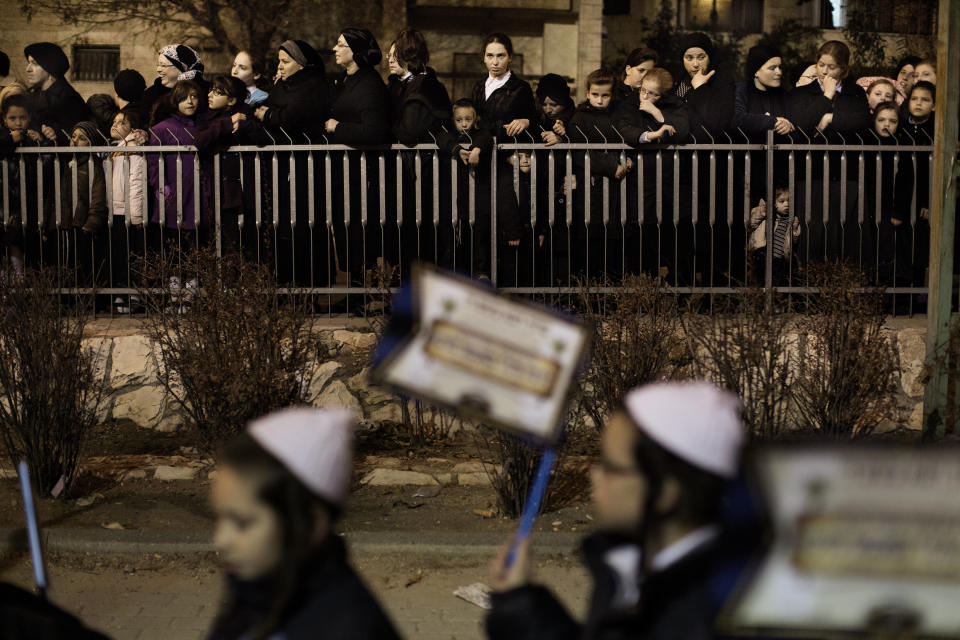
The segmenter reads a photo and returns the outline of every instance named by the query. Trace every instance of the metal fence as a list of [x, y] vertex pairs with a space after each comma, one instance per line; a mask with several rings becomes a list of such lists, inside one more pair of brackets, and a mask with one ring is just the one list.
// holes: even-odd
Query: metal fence
[[532, 138], [499, 141], [478, 165], [468, 165], [433, 145], [354, 148], [341, 145], [281, 144], [265, 147], [235, 146], [217, 153], [199, 153], [194, 146], [93, 147], [87, 148], [22, 147], [2, 159], [2, 199], [6, 269], [59, 264], [74, 267], [76, 290], [95, 293], [109, 302], [135, 293], [139, 285], [131, 258], [178, 247], [214, 246], [219, 255], [237, 253], [270, 266], [280, 284], [291, 291], [348, 300], [340, 311], [362, 308], [364, 297], [405, 279], [413, 262], [424, 261], [489, 279], [496, 287], [519, 294], [558, 296], [574, 293], [586, 278], [614, 287], [625, 274], [648, 272], [679, 293], [723, 294], [751, 285], [788, 295], [810, 293], [810, 266], [842, 258], [856, 264], [871, 283], [888, 288], [892, 312], [909, 313], [923, 300], [930, 233], [923, 211], [929, 206], [932, 140], [889, 145], [871, 134], [846, 139], [799, 132], [788, 138], [752, 140], [740, 132], [675, 146], [647, 145], [638, 150], [618, 140], [599, 143], [571, 141], [547, 147]]

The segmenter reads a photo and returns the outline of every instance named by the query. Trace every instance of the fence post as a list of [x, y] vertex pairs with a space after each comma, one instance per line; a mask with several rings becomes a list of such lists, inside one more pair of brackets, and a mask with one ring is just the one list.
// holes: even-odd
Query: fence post
[[[768, 313], [773, 311], [773, 270], [774, 248], [774, 226], [776, 218], [776, 207], [774, 187], [774, 130], [768, 130], [766, 137], [766, 153], [765, 196], [767, 205], [766, 227], [765, 278], [766, 308]], [[790, 233], [791, 226], [787, 226], [787, 233]]]
[[[923, 414], [924, 437], [928, 439], [944, 437], [948, 418], [953, 420], [952, 430], [960, 435], [960, 424], [954, 411], [948, 412], [948, 398], [953, 400], [950, 404], [955, 406], [956, 396], [952, 387], [957, 380], [950, 380], [949, 368], [943, 365], [945, 355], [942, 350], [950, 343], [951, 312], [952, 306], [956, 181], [958, 94], [960, 90], [960, 77], [955, 73], [946, 73], [939, 84], [935, 112], [934, 158], [930, 221], [931, 234], [930, 243], [929, 288], [926, 351], [926, 360], [932, 374], [925, 388]], [[960, 46], [960, 0], [939, 0], [939, 10], [937, 56], [939, 69], [955, 69]], [[951, 369], [955, 363], [947, 362]]]

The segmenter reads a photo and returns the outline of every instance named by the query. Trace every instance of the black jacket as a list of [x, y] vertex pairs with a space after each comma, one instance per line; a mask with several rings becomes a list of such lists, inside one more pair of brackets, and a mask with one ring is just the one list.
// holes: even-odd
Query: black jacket
[[703, 128], [715, 135], [728, 129], [734, 114], [734, 77], [728, 65], [722, 64], [715, 67], [715, 74], [704, 84], [693, 90], [688, 74], [683, 73], [683, 82], [675, 88], [674, 93], [687, 108], [689, 119], [690, 134], [700, 142], [710, 141], [704, 134]]
[[783, 117], [792, 121], [788, 105], [788, 94], [781, 88], [768, 88], [764, 91], [758, 90], [752, 82], [739, 82], [735, 86], [734, 113], [730, 129], [740, 129], [747, 134], [764, 134], [775, 127], [777, 117]]
[[[613, 111], [616, 106], [612, 104], [606, 109], [599, 109], [592, 106], [586, 101], [579, 105], [570, 120], [567, 129], [567, 137], [574, 143], [621, 143], [621, 136], [613, 129]], [[591, 173], [611, 178], [615, 177], [616, 169], [620, 162], [620, 152], [596, 150], [590, 152]], [[576, 153], [574, 159], [574, 164], [583, 165], [583, 153]]]
[[[394, 640], [399, 638], [387, 616], [348, 563], [344, 546], [339, 538], [331, 536], [325, 548], [306, 561], [301, 569], [301, 587], [293, 598], [293, 607], [275, 632], [290, 640]], [[243, 637], [269, 613], [269, 607], [278, 587], [274, 579], [267, 578], [254, 582], [228, 581], [230, 603], [227, 608], [215, 621], [208, 640], [237, 640]]]
[[377, 71], [372, 67], [364, 65], [359, 67], [358, 71], [352, 75], [344, 75], [335, 88], [329, 117], [340, 122], [335, 131], [326, 135], [332, 144], [363, 145], [374, 145], [386, 143], [390, 140], [390, 96], [386, 86]]
[[[904, 221], [910, 221], [913, 208], [914, 189], [916, 193], [916, 213], [918, 217], [922, 208], [930, 209], [930, 154], [923, 152], [904, 152], [899, 154], [899, 162], [895, 179], [893, 212], [892, 216]], [[917, 146], [932, 145], [934, 130], [934, 118], [932, 114], [925, 123], [917, 124], [907, 121], [900, 124], [899, 133], [900, 145]]]
[[[243, 181], [240, 177], [244, 170], [240, 152], [226, 152], [229, 147], [235, 145], [251, 145], [263, 146], [272, 143], [262, 125], [253, 114], [253, 109], [243, 101], [219, 111], [209, 111], [198, 116], [194, 144], [200, 152], [201, 168], [201, 193], [205, 210], [212, 211], [216, 203], [214, 154], [220, 153], [220, 210], [232, 210], [247, 204], [248, 210], [253, 209], [255, 205], [252, 175], [247, 175], [246, 189], [242, 188]], [[239, 121], [237, 132], [233, 131], [232, 115], [242, 113], [246, 119]], [[251, 156], [247, 155], [247, 170], [252, 163]]]
[[304, 134], [315, 144], [321, 144], [330, 101], [330, 91], [322, 72], [312, 68], [303, 68], [285, 80], [279, 81], [271, 90], [268, 97], [262, 106], [268, 107], [263, 123], [272, 133], [278, 144], [287, 143], [287, 135], [298, 144], [307, 144]]
[[841, 134], [853, 133], [870, 128], [871, 122], [868, 102], [864, 91], [853, 79], [849, 78], [844, 80], [832, 100], [825, 96], [819, 83], [815, 81], [795, 89], [790, 93], [789, 108], [793, 116], [793, 123], [811, 137], [824, 114], [833, 113], [833, 121], [826, 131]]
[[444, 132], [452, 129], [452, 111], [451, 104], [446, 88], [439, 82], [433, 69], [428, 67], [423, 73], [414, 75], [406, 80], [396, 79], [391, 86], [391, 97], [394, 102], [392, 132], [394, 139], [407, 146], [413, 146], [419, 143], [431, 143], [438, 139]]
[[621, 640], [710, 640], [714, 637], [712, 626], [717, 609], [710, 593], [717, 555], [717, 544], [708, 542], [661, 571], [647, 575], [638, 580], [639, 598], [635, 604], [616, 607], [614, 601], [620, 578], [604, 561], [604, 554], [613, 548], [636, 543], [622, 536], [599, 532], [587, 538], [583, 546], [583, 554], [594, 580], [594, 589], [586, 622], [581, 627], [544, 587], [526, 586], [492, 596], [493, 607], [485, 622], [490, 640]]
[[655, 131], [665, 124], [671, 124], [676, 130], [676, 135], [663, 137], [658, 142], [664, 144], [675, 144], [686, 139], [690, 130], [687, 107], [681, 101], [671, 94], [664, 95], [656, 105], [664, 115], [664, 122], [660, 123], [651, 115], [639, 109], [640, 103], [639, 94], [634, 94], [631, 98], [617, 104], [613, 114], [613, 124], [623, 137], [627, 144], [634, 146], [641, 146], [639, 140], [642, 133]]
[[[91, 119], [91, 114], [80, 94], [63, 78], [57, 78], [50, 87], [42, 91], [31, 91], [32, 106], [31, 108], [32, 116], [31, 120], [32, 128], [39, 130], [44, 125], [50, 126], [56, 131], [58, 144], [66, 146], [69, 142], [73, 126], [78, 122]], [[99, 141], [105, 145], [106, 141]]]
[[[511, 75], [504, 86], [494, 91], [487, 100], [485, 93], [485, 86], [486, 78], [479, 81], [475, 86], [473, 92], [473, 102], [476, 107], [480, 121], [480, 126], [490, 131], [492, 136], [504, 138], [506, 134], [503, 127], [516, 119], [528, 119], [532, 126], [538, 121], [538, 112], [531, 87], [528, 83], [515, 73], [511, 72]], [[535, 140], [540, 141], [536, 135]]]

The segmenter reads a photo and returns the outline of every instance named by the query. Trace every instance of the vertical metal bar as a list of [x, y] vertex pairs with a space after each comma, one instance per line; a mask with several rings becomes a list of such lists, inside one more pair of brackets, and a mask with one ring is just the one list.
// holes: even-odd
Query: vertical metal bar
[[332, 195], [333, 191], [332, 178], [332, 161], [330, 151], [325, 151], [324, 153], [325, 205], [325, 225], [329, 231], [333, 223], [333, 214]]
[[177, 196], [176, 200], [177, 216], [177, 228], [182, 230], [183, 222], [183, 171], [182, 156], [179, 150], [177, 152], [175, 164], [176, 182], [176, 192]]
[[[774, 226], [776, 222], [777, 215], [774, 185], [774, 130], [768, 130], [766, 137], [766, 165], [765, 188], [767, 207], [767, 213], [765, 229], [766, 233], [765, 269], [764, 284], [766, 291], [766, 308], [769, 313], [773, 308], [773, 283], [774, 235]], [[785, 242], [792, 241], [792, 227], [789, 221], [786, 221], [787, 226], [785, 231], [788, 235]], [[749, 171], [745, 172], [749, 177]]]
[[0, 167], [2, 167], [2, 179], [3, 189], [2, 193], [3, 221], [4, 225], [8, 224], [10, 219], [10, 209], [9, 194], [10, 190], [9, 175], [9, 160], [6, 158], [0, 158]]
[[498, 144], [495, 139], [491, 155], [491, 218], [490, 222], [491, 228], [491, 242], [490, 257], [491, 281], [494, 287], [497, 287], [498, 275], [497, 218], [498, 208], [497, 204], [498, 184]]
[[[200, 173], [200, 161], [198, 153], [194, 152], [192, 156], [193, 164], [193, 182], [194, 186], [193, 190], [194, 200], [194, 228], [199, 230], [200, 226], [201, 204], [200, 205], [201, 196]], [[199, 232], [196, 236], [197, 241], [199, 244]]]
[[255, 225], [258, 231], [257, 235], [259, 239], [259, 233], [262, 223], [262, 183], [261, 174], [262, 170], [260, 153], [254, 153], [254, 169], [255, 221]]
[[221, 196], [221, 156], [219, 152], [214, 155], [214, 223], [213, 227], [215, 235], [215, 244], [216, 254], [219, 258], [223, 255], [222, 238]]
[[[62, 212], [61, 173], [61, 165], [60, 158], [56, 157], [53, 164], [54, 170], [54, 186], [55, 224], [58, 229], [62, 226], [63, 217]], [[72, 182], [73, 187], [72, 196], [72, 201], [76, 200], [75, 194], [76, 190], [76, 173], [70, 164], [71, 168]]]

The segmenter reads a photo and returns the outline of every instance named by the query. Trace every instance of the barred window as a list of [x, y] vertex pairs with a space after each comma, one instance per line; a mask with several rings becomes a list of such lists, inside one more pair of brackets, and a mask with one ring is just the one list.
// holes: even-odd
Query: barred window
[[120, 47], [108, 45], [73, 45], [72, 50], [73, 55], [72, 70], [72, 81], [108, 82], [112, 82], [120, 69]]

